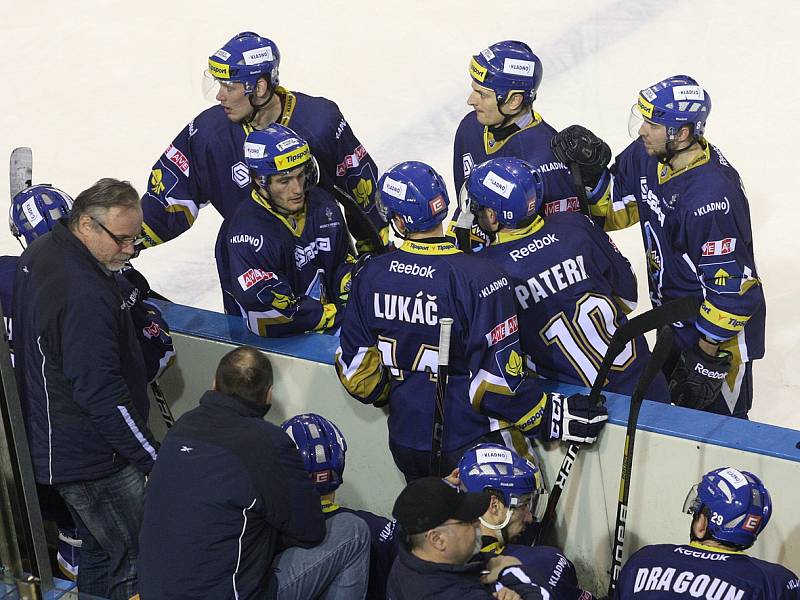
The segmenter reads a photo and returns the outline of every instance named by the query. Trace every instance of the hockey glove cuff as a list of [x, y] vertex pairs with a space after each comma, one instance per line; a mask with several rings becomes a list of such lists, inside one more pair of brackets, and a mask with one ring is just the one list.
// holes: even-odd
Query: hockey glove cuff
[[716, 356], [711, 356], [702, 351], [698, 346], [694, 345], [682, 353], [679, 360], [670, 377], [669, 388], [672, 402], [677, 405], [702, 410], [710, 406], [719, 395], [723, 384], [732, 364], [731, 353], [726, 351], [719, 351]]
[[570, 442], [591, 444], [595, 442], [608, 417], [607, 409], [603, 403], [596, 405], [589, 400], [589, 396], [582, 394], [574, 394], [568, 397], [558, 393], [551, 393], [548, 409], [548, 418], [545, 422], [541, 437], [546, 440], [560, 440]]
[[568, 167], [574, 162], [579, 166], [583, 180], [585, 186], [592, 189], [596, 187], [598, 182], [605, 171], [611, 159], [611, 151], [609, 145], [587, 129], [579, 125], [572, 125], [554, 135], [550, 144], [553, 151], [557, 158]]

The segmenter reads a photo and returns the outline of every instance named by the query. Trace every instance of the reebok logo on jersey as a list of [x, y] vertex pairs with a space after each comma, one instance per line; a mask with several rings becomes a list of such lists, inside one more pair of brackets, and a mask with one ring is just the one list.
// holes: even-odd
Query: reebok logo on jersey
[[244, 291], [262, 281], [266, 281], [274, 278], [277, 279], [276, 275], [272, 272], [267, 272], [261, 269], [250, 269], [236, 278], [237, 280]]
[[509, 255], [512, 259], [515, 262], [524, 257], [528, 256], [545, 247], [560, 241], [555, 234], [548, 234], [542, 238], [538, 238], [534, 239], [525, 246], [511, 251]]
[[724, 238], [726, 239], [711, 241], [707, 241], [702, 247], [702, 256], [719, 256], [729, 254], [735, 251], [736, 238]]
[[405, 263], [395, 260], [390, 262], [389, 271], [391, 272], [405, 274], [426, 278], [433, 278], [433, 274], [437, 270], [429, 265], [421, 266], [415, 263], [411, 264]]
[[514, 316], [496, 325], [490, 332], [485, 335], [487, 342], [490, 347], [505, 339], [518, 331], [518, 318], [516, 314]]
[[698, 362], [693, 369], [700, 374], [711, 379], [715, 379], [719, 380], [724, 379], [727, 375], [727, 373], [722, 371], [714, 371], [707, 368]]
[[730, 555], [720, 553], [695, 550], [680, 546], [675, 548], [674, 552], [695, 558], [698, 558], [706, 560], [719, 561], [727, 561]]
[[657, 591], [657, 593], [667, 595], [671, 592], [680, 597], [688, 597], [725, 600], [741, 600], [747, 591], [738, 587], [725, 580], [702, 573], [697, 574], [689, 570], [679, 570], [675, 568], [656, 567], [638, 568], [634, 585], [633, 594], [648, 591]]
[[693, 212], [694, 216], [700, 217], [715, 211], [722, 211], [725, 215], [729, 214], [730, 208], [730, 204], [726, 196], [722, 201], [708, 203], [704, 206], [697, 209]]

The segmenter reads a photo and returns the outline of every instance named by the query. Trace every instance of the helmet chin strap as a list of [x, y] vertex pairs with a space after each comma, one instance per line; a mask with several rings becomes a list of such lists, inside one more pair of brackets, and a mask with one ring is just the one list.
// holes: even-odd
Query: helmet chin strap
[[665, 145], [665, 152], [658, 155], [659, 160], [673, 168], [672, 161], [676, 156], [692, 149], [695, 144], [699, 144], [698, 138], [696, 136], [692, 138], [692, 140], [686, 147], [679, 149], [675, 149], [674, 144], [674, 140], [668, 140]]
[[274, 90], [270, 85], [270, 93], [267, 99], [263, 103], [259, 104], [255, 104], [253, 100], [255, 95], [254, 92], [249, 95], [249, 102], [251, 106], [251, 111], [249, 116], [243, 120], [243, 124], [248, 124], [252, 123], [255, 118], [260, 110], [266, 107], [271, 101], [275, 94]]
[[506, 543], [507, 532], [505, 530], [509, 523], [513, 515], [514, 508], [506, 508], [506, 515], [504, 520], [501, 524], [497, 525], [492, 524], [486, 521], [483, 516], [479, 517], [481, 525], [493, 531], [501, 544], [505, 545]]

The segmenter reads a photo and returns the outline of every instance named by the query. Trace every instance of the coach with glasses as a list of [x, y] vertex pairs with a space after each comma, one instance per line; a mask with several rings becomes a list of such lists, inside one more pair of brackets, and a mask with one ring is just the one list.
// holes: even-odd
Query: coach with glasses
[[142, 515], [145, 477], [155, 462], [157, 444], [147, 426], [149, 404], [145, 368], [127, 305], [113, 276], [132, 256], [141, 231], [142, 215], [137, 191], [127, 182], [104, 178], [77, 196], [70, 217], [57, 222], [52, 230], [29, 245], [20, 258], [14, 285], [13, 313], [17, 381], [25, 415], [26, 428], [37, 482], [54, 486], [67, 503], [83, 539], [78, 580], [79, 591], [117, 600], [129, 598], [137, 592], [137, 539]]

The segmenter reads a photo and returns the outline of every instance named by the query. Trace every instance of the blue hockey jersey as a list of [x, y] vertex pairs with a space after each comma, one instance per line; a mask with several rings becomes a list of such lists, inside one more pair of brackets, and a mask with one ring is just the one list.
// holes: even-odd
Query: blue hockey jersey
[[687, 295], [695, 296], [701, 304], [696, 323], [675, 328], [676, 343], [682, 350], [696, 344], [701, 334], [723, 342], [720, 349], [732, 352], [733, 364], [722, 390], [724, 396], [738, 397], [745, 362], [763, 357], [766, 310], [763, 288], [756, 269], [748, 202], [738, 174], [716, 147], [703, 140], [704, 154], [692, 164], [676, 172], [655, 157], [648, 156], [641, 141], [636, 140], [617, 157], [608, 189], [590, 209], [609, 231], [639, 222], [646, 251], [650, 295], [654, 305]]
[[[514, 157], [526, 161], [536, 168], [542, 176], [544, 184], [544, 193], [541, 212], [546, 217], [557, 212], [581, 210], [569, 169], [555, 157], [550, 147], [550, 141], [556, 131], [553, 127], [546, 123], [538, 113], [532, 111], [529, 119], [522, 122], [522, 128], [502, 139], [496, 139], [491, 130], [478, 122], [476, 114], [473, 110], [463, 118], [457, 130], [454, 143], [453, 171], [456, 193], [459, 193], [465, 180], [471, 172], [473, 166], [494, 158], [505, 157]], [[474, 225], [472, 231], [475, 244], [485, 244], [486, 236]], [[460, 211], [459, 206], [450, 225], [449, 234], [452, 235], [452, 229]]]
[[365, 600], [386, 600], [386, 582], [399, 549], [399, 531], [395, 520], [386, 518], [367, 511], [350, 509], [322, 500], [322, 510], [326, 519], [343, 512], [352, 514], [362, 519], [370, 529], [371, 537], [369, 577], [367, 593]]
[[431, 447], [440, 317], [453, 317], [449, 372], [445, 403], [444, 452], [456, 451], [485, 434], [511, 425], [531, 435], [540, 432], [548, 398], [525, 370], [519, 341], [517, 316], [507, 277], [492, 263], [479, 257], [465, 255], [443, 238], [405, 241], [397, 251], [372, 258], [353, 278], [335, 363], [339, 378], [350, 395], [364, 403], [390, 403], [389, 430], [390, 444], [427, 452]]
[[554, 600], [592, 600], [593, 597], [591, 593], [579, 587], [577, 576], [573, 563], [556, 548], [548, 546], [531, 546], [515, 544], [502, 545], [496, 538], [489, 536], [483, 536], [480, 554], [480, 559], [485, 562], [498, 555], [511, 556], [519, 559], [534, 583], [536, 583], [549, 591]]
[[[217, 105], [204, 111], [188, 124], [168, 146], [152, 169], [147, 190], [142, 199], [144, 217], [143, 230], [147, 237], [145, 247], [157, 245], [178, 236], [192, 226], [201, 208], [210, 202], [226, 220], [230, 218], [237, 207], [250, 197], [251, 186], [249, 172], [245, 162], [243, 146], [246, 136], [253, 130], [251, 125], [234, 123], [228, 119], [221, 106]], [[378, 173], [376, 165], [356, 136], [334, 102], [324, 98], [278, 88], [276, 93], [281, 97], [283, 110], [277, 122], [292, 129], [307, 142], [320, 167], [320, 186], [331, 191], [334, 184], [350, 192], [378, 229], [388, 235], [387, 225], [377, 210], [374, 200]]]
[[711, 600], [795, 600], [800, 598], [800, 579], [785, 567], [748, 556], [741, 552], [721, 550], [693, 542], [687, 545], [674, 545], [668, 544], [645, 546], [630, 557], [621, 571], [615, 590], [614, 597], [619, 600], [636, 597], [657, 600], [695, 599], [704, 598]]
[[[543, 220], [540, 215], [528, 227], [521, 229], [500, 229], [493, 243], [482, 252], [508, 274], [516, 299], [522, 349], [530, 357], [532, 369], [547, 378], [591, 388], [611, 337], [618, 326], [626, 322], [626, 314], [635, 308], [637, 299], [636, 279], [628, 262], [602, 230], [581, 213], [565, 212]], [[650, 355], [644, 335], [627, 344], [612, 364], [605, 389], [631, 396], [638, 378]], [[659, 373], [650, 388], [649, 399], [667, 402], [669, 398], [665, 377]]]
[[306, 208], [295, 217], [286, 217], [274, 211], [267, 201], [254, 190], [247, 202], [243, 203], [229, 219], [225, 243], [216, 258], [222, 284], [226, 313], [242, 316], [251, 331], [264, 337], [275, 337], [310, 331], [323, 331], [336, 326], [340, 299], [347, 286], [354, 259], [349, 253], [349, 236], [341, 211], [328, 192], [313, 186], [307, 194]]

